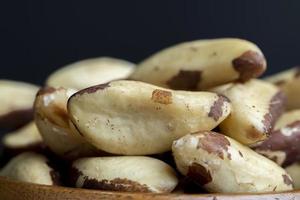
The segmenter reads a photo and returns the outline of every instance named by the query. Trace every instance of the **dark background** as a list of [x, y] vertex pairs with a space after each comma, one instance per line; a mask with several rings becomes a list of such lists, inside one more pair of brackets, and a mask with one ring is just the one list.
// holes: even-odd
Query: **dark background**
[[71, 0], [38, 0], [34, 1], [26, 0], [0, 0], [0, 58], [1, 62], [0, 78], [22, 80], [42, 84], [49, 73], [57, 68], [74, 61], [86, 58], [100, 56], [112, 56], [127, 59], [134, 62], [138, 62], [152, 53], [160, 49], [179, 42], [203, 38], [234, 37], [244, 38], [254, 42], [262, 49], [268, 61], [268, 74], [300, 63], [299, 59], [300, 49], [300, 1], [296, 0], [209, 0], [205, 1], [197, 0]]

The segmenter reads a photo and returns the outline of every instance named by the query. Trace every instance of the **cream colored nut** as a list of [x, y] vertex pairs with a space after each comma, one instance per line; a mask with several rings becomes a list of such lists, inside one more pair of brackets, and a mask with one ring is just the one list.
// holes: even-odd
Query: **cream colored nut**
[[300, 189], [300, 163], [293, 163], [295, 164], [291, 165], [284, 169], [287, 171], [287, 172], [291, 177], [294, 181], [294, 189]]
[[83, 89], [94, 85], [101, 84], [114, 80], [127, 78], [131, 74], [134, 69], [134, 64], [124, 60], [113, 58], [105, 57], [96, 58], [88, 59], [76, 62], [68, 65], [59, 69], [50, 75], [47, 80], [46, 85], [54, 87], [60, 87], [78, 89]]
[[48, 87], [40, 90], [37, 95], [34, 106], [35, 110], [35, 121], [38, 128], [41, 134], [46, 145], [55, 153], [61, 156], [66, 158], [73, 159], [78, 157], [91, 155], [95, 155], [95, 149], [82, 138], [78, 132], [71, 125], [67, 111], [66, 107], [68, 99], [75, 91], [71, 89], [58, 88], [58, 89]]
[[276, 85], [281, 88], [283, 92], [287, 95], [287, 109], [289, 110], [296, 109], [300, 109], [300, 102], [299, 98], [300, 92], [300, 86], [299, 88], [300, 82], [300, 68], [299, 66], [279, 73], [266, 78], [265, 80], [270, 82]]
[[3, 146], [9, 151], [17, 151], [32, 150], [38, 148], [42, 146], [43, 142], [42, 138], [34, 122], [30, 122], [30, 123], [23, 127], [13, 132], [11, 132], [3, 136], [2, 142]]
[[210, 192], [227, 193], [248, 193], [271, 192], [292, 190], [293, 189], [291, 177], [280, 167], [272, 161], [258, 154], [249, 148], [224, 135], [213, 132], [206, 131], [188, 135], [187, 135], [173, 142], [172, 150], [178, 170], [183, 174], [191, 178]]
[[35, 96], [39, 88], [32, 84], [22, 82], [7, 80], [0, 80], [0, 105], [1, 103], [0, 110], [0, 128], [17, 128], [31, 121], [33, 117], [33, 111], [32, 109]]
[[170, 47], [157, 53], [140, 63], [130, 78], [136, 80], [151, 83], [163, 87], [181, 90], [201, 90], [231, 82], [236, 80], [245, 81], [259, 76], [266, 70], [266, 61], [260, 49], [254, 44], [248, 41], [234, 38], [224, 38], [220, 39], [200, 40], [187, 42]]
[[116, 81], [105, 85], [100, 85], [88, 88], [78, 92], [71, 97], [68, 102], [68, 109], [70, 117], [72, 121], [84, 138], [98, 148], [107, 152], [124, 155], [140, 155], [155, 154], [165, 152], [171, 150], [172, 141], [188, 133], [200, 130], [210, 130], [214, 128], [230, 114], [230, 104], [227, 98], [214, 93], [202, 92], [173, 91], [137, 81]]
[[47, 164], [48, 162], [47, 158], [42, 155], [30, 152], [25, 152], [11, 159], [4, 167], [0, 172], [0, 176], [8, 177], [9, 178], [20, 181], [46, 185], [55, 185], [59, 184], [59, 176], [57, 172], [56, 172]]
[[224, 120], [220, 125], [221, 132], [244, 144], [250, 145], [266, 139], [270, 133], [276, 120], [280, 116], [284, 109], [285, 101], [285, 95], [276, 87], [269, 83], [259, 80], [254, 79], [244, 83], [229, 84], [212, 89], [212, 91], [222, 94], [228, 97], [232, 103], [232, 111], [229, 117]]
[[119, 157], [106, 157], [84, 158], [78, 160], [73, 163], [71, 173], [70, 175], [71, 181], [76, 187], [117, 191], [136, 192], [145, 192], [162, 193], [171, 192], [176, 186], [178, 182], [175, 171], [170, 166], [163, 162], [154, 158], [139, 156], [121, 156]]
[[270, 136], [264, 141], [254, 146], [255, 151], [267, 157], [272, 160], [274, 160], [277, 164], [285, 166], [289, 165], [300, 160], [300, 110], [294, 110], [285, 113], [279, 118], [275, 125], [275, 127]]

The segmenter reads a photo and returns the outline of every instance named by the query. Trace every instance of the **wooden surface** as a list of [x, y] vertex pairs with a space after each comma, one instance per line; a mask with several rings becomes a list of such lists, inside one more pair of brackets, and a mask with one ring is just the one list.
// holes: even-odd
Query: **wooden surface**
[[250, 195], [248, 194], [239, 195], [239, 194], [234, 195], [214, 194], [199, 194], [195, 195], [177, 194], [165, 194], [127, 193], [111, 192], [95, 190], [91, 190], [70, 188], [53, 186], [47, 186], [13, 181], [2, 177], [0, 177], [0, 199], [3, 200], [110, 200], [114, 199], [127, 200], [191, 200], [296, 200], [300, 199], [300, 191], [296, 191], [283, 193], [263, 194]]

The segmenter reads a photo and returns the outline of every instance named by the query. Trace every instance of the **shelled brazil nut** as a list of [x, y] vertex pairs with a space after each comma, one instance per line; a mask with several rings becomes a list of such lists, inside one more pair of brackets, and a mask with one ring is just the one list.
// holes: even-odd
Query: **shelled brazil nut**
[[9, 133], [5, 134], [2, 139], [2, 144], [5, 150], [5, 153], [12, 154], [12, 155], [23, 152], [24, 151], [35, 150], [40, 151], [44, 146], [42, 138], [34, 122], [30, 122], [30, 123], [21, 128]]
[[178, 182], [175, 171], [167, 164], [159, 160], [153, 158], [141, 156], [119, 156], [114, 157], [105, 157], [83, 158], [75, 161], [72, 166], [70, 177], [70, 182], [77, 187], [84, 188], [132, 192], [145, 192], [162, 193], [171, 192], [176, 186]]
[[182, 43], [162, 50], [156, 53], [139, 64], [136, 69], [130, 77], [131, 79], [145, 82], [167, 88], [182, 90], [202, 90], [238, 80], [243, 82], [261, 75], [266, 70], [266, 61], [260, 49], [254, 44], [248, 41], [234, 38], [224, 38], [220, 39], [200, 40]]
[[17, 128], [29, 122], [33, 119], [33, 109], [32, 109], [35, 96], [39, 88], [38, 86], [28, 83], [16, 81], [9, 80], [5, 80], [1, 79], [0, 82], [0, 99], [1, 104], [0, 109], [0, 128], [5, 128], [12, 129]]
[[289, 110], [296, 109], [300, 109], [300, 103], [299, 99], [300, 89], [299, 84], [300, 86], [300, 66], [298, 66], [293, 68], [270, 76], [265, 79], [265, 80], [270, 82], [281, 88], [284, 93], [286, 94], [287, 98], [287, 109]]
[[95, 149], [89, 144], [78, 134], [76, 130], [70, 122], [66, 107], [67, 103], [69, 97], [77, 91], [70, 89], [46, 87], [41, 89], [38, 93], [34, 104], [35, 112], [35, 121], [38, 128], [41, 134], [46, 145], [55, 153], [59, 155], [68, 159], [73, 159], [77, 157], [84, 156], [95, 155]]
[[265, 81], [253, 79], [244, 83], [232, 83], [217, 87], [211, 90], [211, 91], [219, 93], [224, 95], [230, 99], [232, 106], [231, 114], [219, 126], [221, 132], [242, 143], [248, 145], [254, 144], [258, 142], [266, 139], [271, 132], [274, 124], [277, 119], [283, 112], [286, 100], [286, 96], [275, 86]]
[[165, 89], [145, 83], [134, 81], [115, 81], [104, 85], [99, 85], [82, 90], [74, 94], [68, 101], [68, 109], [70, 117], [75, 126], [83, 137], [89, 142], [100, 149], [110, 153], [125, 155], [140, 155], [155, 154], [165, 152], [171, 149], [172, 141], [186, 134], [200, 130], [212, 130], [230, 114], [230, 103], [226, 97], [214, 93], [206, 92], [198, 92], [176, 91]]
[[49, 162], [45, 156], [38, 154], [30, 152], [25, 152], [13, 158], [2, 168], [0, 172], [0, 176], [8, 177], [12, 179], [20, 181], [40, 184], [47, 185], [58, 185], [60, 182], [58, 173], [48, 165]]
[[280, 165], [287, 166], [300, 161], [300, 109], [298, 110], [294, 110], [284, 113], [278, 120], [275, 125], [274, 129], [270, 135], [268, 139], [254, 146], [255, 151], [273, 160]]
[[173, 142], [172, 150], [178, 170], [184, 175], [188, 176], [201, 186], [211, 192], [226, 193], [249, 193], [266, 192], [287, 191], [293, 189], [293, 182], [289, 175], [280, 167], [272, 161], [260, 155], [254, 151], [230, 138], [218, 133], [206, 131], [187, 135]]
[[94, 58], [78, 61], [63, 67], [52, 73], [48, 78], [45, 84], [52, 87], [58, 87], [71, 88], [80, 90], [93, 85], [105, 83], [114, 80], [127, 78], [131, 73], [134, 69], [135, 65], [127, 61], [115, 58], [104, 57]]

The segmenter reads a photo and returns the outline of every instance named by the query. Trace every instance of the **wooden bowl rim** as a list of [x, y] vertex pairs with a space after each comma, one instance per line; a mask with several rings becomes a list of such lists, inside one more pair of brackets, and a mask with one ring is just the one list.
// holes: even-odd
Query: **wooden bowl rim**
[[[214, 193], [198, 194], [164, 193], [149, 193], [127, 192], [118, 192], [101, 190], [89, 189], [76, 188], [60, 186], [55, 186], [36, 184], [34, 183], [22, 182], [3, 177], [0, 176], [0, 185], [7, 185], [5, 184], [13, 185], [17, 185], [23, 188], [34, 188], [45, 191], [54, 190], [58, 190], [63, 193], [66, 192], [70, 193], [73, 191], [84, 193], [96, 194], [108, 196], [110, 195], [113, 196], [125, 197], [131, 196], [133, 197], [142, 195], [146, 197], [169, 197], [172, 199], [172, 197], [187, 199], [192, 197], [197, 198], [197, 197], [208, 198], [212, 198], [214, 199], [218, 197], [259, 197], [271, 197], [273, 198], [279, 195], [293, 195], [296, 197], [300, 197], [300, 189], [291, 191], [279, 192], [256, 193]], [[4, 191], [0, 189], [0, 191]]]

